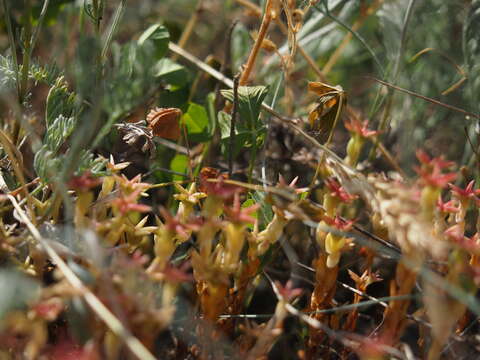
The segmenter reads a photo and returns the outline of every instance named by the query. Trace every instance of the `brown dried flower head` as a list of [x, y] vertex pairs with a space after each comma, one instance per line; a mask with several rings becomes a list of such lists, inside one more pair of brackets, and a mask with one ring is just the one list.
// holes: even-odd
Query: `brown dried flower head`
[[151, 110], [147, 116], [146, 120], [149, 128], [151, 129], [154, 136], [158, 136], [167, 139], [173, 140], [177, 140], [180, 136], [180, 130], [179, 119], [182, 114], [181, 110], [177, 108], [158, 108], [158, 107]]

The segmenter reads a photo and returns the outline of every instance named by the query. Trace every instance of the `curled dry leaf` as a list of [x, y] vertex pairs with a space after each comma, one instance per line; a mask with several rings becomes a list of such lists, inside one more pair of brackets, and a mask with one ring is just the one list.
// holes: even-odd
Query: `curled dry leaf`
[[179, 119], [182, 115], [182, 111], [177, 108], [153, 108], [149, 113], [146, 118], [148, 126], [152, 131], [153, 135], [163, 138], [173, 140], [177, 140], [180, 136], [180, 130]]

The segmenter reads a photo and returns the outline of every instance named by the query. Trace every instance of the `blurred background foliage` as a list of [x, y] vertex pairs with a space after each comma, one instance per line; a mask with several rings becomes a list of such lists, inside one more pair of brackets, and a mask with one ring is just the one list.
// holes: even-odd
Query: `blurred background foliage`
[[[333, 64], [326, 75], [328, 83], [342, 86], [347, 93], [348, 103], [357, 109], [377, 127], [384, 127], [383, 140], [404, 168], [409, 168], [416, 148], [423, 147], [435, 155], [442, 153], [455, 160], [474, 161], [474, 153], [466, 138], [467, 131], [473, 144], [477, 144], [476, 121], [461, 114], [380, 85], [367, 76], [379, 78], [401, 87], [472, 112], [478, 112], [480, 87], [478, 62], [480, 25], [480, 1], [446, 0], [416, 1], [397, 0], [373, 1], [324, 0], [318, 2], [304, 16], [304, 25], [297, 37], [298, 42], [323, 70]], [[142, 119], [150, 106], [174, 106], [186, 111], [196, 104], [208, 107], [207, 95], [215, 91], [215, 82], [177, 58], [165, 58], [167, 40], [177, 41], [193, 13], [199, 16], [186, 47], [190, 53], [218, 68], [225, 58], [227, 30], [235, 20], [230, 47], [231, 65], [227, 67], [227, 74], [234, 75], [245, 61], [253, 42], [250, 32], [258, 28], [259, 19], [237, 1], [231, 0], [126, 1], [105, 58], [101, 58], [107, 35], [120, 2], [106, 2], [100, 26], [97, 30], [88, 10], [92, 1], [51, 0], [32, 56], [31, 79], [50, 79], [43, 83], [35, 80], [35, 92], [31, 87], [27, 107], [35, 116], [42, 117], [45, 94], [58, 76], [63, 75], [70, 90], [76, 94], [77, 124], [75, 134], [83, 133], [85, 142], [78, 147], [83, 151], [91, 145], [100, 145], [109, 150], [118, 136], [112, 125], [118, 122]], [[293, 111], [294, 115], [305, 116], [315, 99], [306, 90], [307, 81], [319, 80], [297, 51], [294, 68], [290, 75], [293, 98], [284, 96], [284, 77], [277, 55], [264, 52], [254, 75], [253, 85], [266, 85], [272, 88], [265, 99], [281, 112]], [[12, 29], [17, 41], [17, 51], [20, 57], [27, 20], [35, 27], [41, 12], [41, 3], [25, 1], [10, 1]], [[5, 20], [2, 15], [0, 25], [0, 46], [5, 54], [0, 65], [2, 87], [9, 86], [13, 65], [7, 50], [9, 45]], [[144, 42], [138, 39], [152, 26], [162, 26], [164, 44], [156, 49], [154, 41]], [[281, 55], [289, 52], [286, 38], [275, 25], [269, 35]], [[154, 167], [169, 168], [173, 153], [160, 146]], [[45, 127], [39, 119], [34, 127], [42, 134]], [[208, 127], [215, 128], [215, 118], [210, 112]], [[207, 138], [193, 135], [190, 140], [205, 142]], [[264, 1], [250, 1], [261, 8]], [[306, 5], [307, 1], [297, 1], [297, 6]], [[349, 42], [342, 43], [346, 36], [352, 36]], [[158, 174], [158, 180], [166, 180], [165, 176]]]

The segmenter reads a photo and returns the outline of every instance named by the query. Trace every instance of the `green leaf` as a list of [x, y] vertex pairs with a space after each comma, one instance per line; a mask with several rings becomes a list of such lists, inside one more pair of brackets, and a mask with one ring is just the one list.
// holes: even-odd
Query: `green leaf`
[[188, 108], [188, 105], [190, 90], [189, 86], [184, 86], [184, 87], [172, 89], [165, 89], [162, 93], [158, 102], [158, 106], [163, 107], [175, 107], [181, 109], [185, 112]]
[[[238, 103], [240, 119], [240, 122], [247, 122], [247, 127], [253, 130], [259, 128], [259, 121], [258, 123], [262, 103], [268, 92], [268, 88], [264, 86], [242, 86], [238, 88]], [[221, 93], [227, 100], [233, 102], [234, 98], [233, 94], [233, 90], [222, 90]]]
[[34, 161], [33, 165], [36, 173], [43, 181], [48, 182], [52, 180], [51, 175], [59, 173], [64, 160], [64, 155], [58, 156], [53, 152], [49, 149], [48, 145], [44, 144], [35, 154]]
[[54, 86], [50, 90], [47, 97], [46, 104], [46, 122], [47, 130], [60, 115], [62, 115], [67, 118], [72, 116], [74, 108], [75, 95], [69, 92], [65, 81], [63, 77], [59, 77], [56, 81]]
[[[221, 111], [218, 114], [218, 124], [220, 129], [221, 137], [221, 142], [220, 142], [222, 154], [225, 158], [230, 150], [230, 139], [231, 119], [231, 115]], [[233, 157], [235, 158], [239, 153], [241, 149], [247, 146], [252, 137], [252, 131], [236, 126], [235, 133], [235, 137], [233, 149]]]
[[187, 132], [189, 139], [195, 142], [203, 142], [209, 140], [210, 136], [208, 129], [209, 125], [209, 120], [206, 109], [202, 106], [194, 103], [190, 103], [187, 112], [183, 115], [182, 120], [186, 126]]
[[271, 222], [273, 218], [274, 215], [271, 204], [268, 203], [265, 199], [265, 192], [256, 191], [251, 194], [251, 195], [254, 202], [257, 203], [261, 204], [261, 206], [259, 210], [260, 214], [260, 221], [259, 221], [261, 225], [265, 226]]
[[[253, 198], [249, 198], [241, 204], [241, 207], [242, 209], [247, 208], [256, 204], [256, 203]], [[258, 210], [252, 213], [251, 212], [251, 216], [256, 219], [258, 219]], [[253, 230], [253, 224], [247, 224], [248, 228]]]
[[[57, 154], [51, 150], [47, 144], [44, 144], [35, 155], [34, 160], [34, 168], [38, 176], [45, 182], [50, 182], [54, 180], [54, 177], [61, 173], [63, 167], [68, 154]], [[95, 157], [89, 150], [82, 150], [79, 158], [77, 167], [74, 172], [75, 175], [79, 175], [89, 170], [94, 176], [106, 175], [105, 167], [106, 163], [105, 159], [99, 157]]]
[[155, 55], [157, 59], [162, 58], [165, 54], [168, 48], [168, 45], [170, 38], [167, 28], [162, 25], [158, 24], [154, 24], [147, 29], [140, 37], [137, 42], [139, 46], [144, 46], [147, 42], [151, 42], [155, 48]]
[[213, 136], [215, 132], [217, 125], [217, 115], [215, 109], [215, 101], [216, 97], [214, 92], [212, 92], [207, 95], [207, 106], [206, 104], [209, 120], [209, 124], [210, 124], [209, 128], [209, 132], [210, 136]]
[[19, 310], [27, 308], [29, 304], [35, 301], [40, 296], [40, 287], [38, 283], [17, 270], [7, 268], [0, 270], [0, 289], [2, 289], [0, 296], [0, 319], [3, 320], [8, 313], [15, 310]]
[[44, 144], [46, 144], [52, 152], [56, 153], [60, 147], [66, 140], [70, 136], [74, 129], [75, 125], [75, 121], [73, 117], [66, 118], [62, 115], [59, 115], [50, 126], [47, 130], [45, 137]]
[[167, 58], [159, 60], [156, 65], [154, 75], [169, 84], [174, 86], [181, 87], [185, 85], [188, 81], [188, 73], [186, 69], [182, 66], [171, 60]]
[[11, 57], [12, 56], [6, 56], [0, 55], [0, 92], [9, 91], [14, 90], [16, 85], [16, 73], [15, 66]]
[[101, 157], [96, 157], [88, 150], [82, 150], [82, 152], [79, 159], [77, 168], [75, 172], [76, 175], [79, 175], [87, 171], [91, 172], [92, 175], [97, 176], [103, 176], [107, 174], [105, 170], [107, 160]]
[[[177, 154], [171, 161], [170, 166], [170, 170], [180, 173], [185, 174], [188, 172], [188, 167], [189, 161], [187, 156], [182, 154]], [[184, 177], [180, 175], [173, 175], [172, 181], [177, 181], [184, 180]]]
[[62, 72], [56, 63], [48, 63], [44, 65], [40, 65], [36, 63], [32, 63], [29, 70], [29, 77], [35, 81], [35, 83], [40, 82], [44, 83], [50, 87], [54, 86], [57, 79], [62, 76]]

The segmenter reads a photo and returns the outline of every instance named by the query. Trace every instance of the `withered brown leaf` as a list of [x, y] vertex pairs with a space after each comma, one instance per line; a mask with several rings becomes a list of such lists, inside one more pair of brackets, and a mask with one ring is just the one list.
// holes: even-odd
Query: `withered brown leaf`
[[163, 138], [173, 140], [177, 140], [180, 136], [180, 130], [179, 119], [182, 115], [182, 111], [177, 108], [153, 108], [149, 113], [146, 119], [148, 126], [152, 131], [153, 135]]
[[337, 123], [343, 108], [346, 104], [346, 95], [341, 86], [339, 85], [333, 86], [320, 82], [308, 82], [308, 90], [318, 95], [317, 105], [309, 114], [308, 118], [310, 125], [314, 131], [319, 133], [320, 138], [327, 139], [326, 142], [329, 143], [331, 139], [334, 129]]

